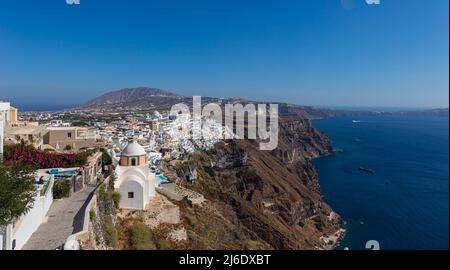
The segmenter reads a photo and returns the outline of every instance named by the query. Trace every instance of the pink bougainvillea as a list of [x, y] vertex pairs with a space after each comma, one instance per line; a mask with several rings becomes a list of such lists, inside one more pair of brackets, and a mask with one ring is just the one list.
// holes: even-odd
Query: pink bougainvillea
[[65, 154], [57, 153], [47, 152], [35, 149], [33, 146], [25, 144], [16, 144], [16, 145], [5, 146], [4, 157], [4, 162], [7, 164], [12, 164], [18, 162], [23, 162], [28, 165], [36, 166], [40, 168], [59, 168], [80, 167], [86, 164], [88, 157], [93, 153], [88, 151], [72, 154], [74, 153], [63, 153]]

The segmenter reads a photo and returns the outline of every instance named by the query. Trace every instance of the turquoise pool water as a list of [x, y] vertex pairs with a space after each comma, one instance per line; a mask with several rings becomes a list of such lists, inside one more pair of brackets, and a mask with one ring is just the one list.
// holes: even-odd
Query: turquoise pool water
[[159, 175], [157, 176], [156, 177], [156, 186], [160, 186], [163, 183], [167, 183], [168, 181], [168, 179], [163, 175]]
[[53, 169], [49, 171], [49, 174], [56, 175], [71, 175], [78, 174], [78, 171], [74, 169], [72, 170], [65, 170]]

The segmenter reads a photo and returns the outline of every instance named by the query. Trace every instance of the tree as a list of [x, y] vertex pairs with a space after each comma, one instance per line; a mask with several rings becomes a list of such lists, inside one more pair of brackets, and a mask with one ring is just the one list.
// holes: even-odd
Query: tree
[[64, 149], [64, 150], [68, 151], [72, 150], [72, 146], [70, 145], [66, 145]]
[[14, 221], [22, 215], [27, 213], [33, 206], [35, 194], [35, 174], [36, 170], [34, 167], [25, 165], [21, 163], [16, 163], [10, 166], [7, 166], [0, 162], [0, 225], [4, 225]]
[[100, 151], [102, 152], [102, 164], [105, 165], [111, 165], [112, 163], [112, 159], [110, 155], [108, 154], [106, 150], [102, 148]]

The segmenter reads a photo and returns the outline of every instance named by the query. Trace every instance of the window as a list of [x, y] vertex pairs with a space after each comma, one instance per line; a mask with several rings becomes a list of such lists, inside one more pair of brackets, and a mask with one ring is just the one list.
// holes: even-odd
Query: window
[[130, 199], [134, 198], [134, 192], [128, 192], [128, 198], [132, 198]]
[[70, 131], [68, 134], [67, 132], [67, 137], [70, 138], [72, 138], [72, 133]]
[[136, 158], [132, 158], [131, 161], [131, 166], [136, 166]]

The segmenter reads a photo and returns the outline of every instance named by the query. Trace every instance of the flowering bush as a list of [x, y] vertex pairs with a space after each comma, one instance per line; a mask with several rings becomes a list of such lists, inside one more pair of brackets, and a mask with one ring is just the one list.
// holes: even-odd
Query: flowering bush
[[26, 144], [16, 144], [16, 145], [5, 146], [4, 156], [4, 160], [5, 164], [10, 165], [14, 164], [20, 161], [27, 165], [36, 166], [40, 168], [60, 168], [81, 167], [85, 165], [88, 158], [92, 153], [87, 151], [74, 154], [73, 153], [61, 154], [52, 152], [48, 152], [35, 149], [32, 145]]

